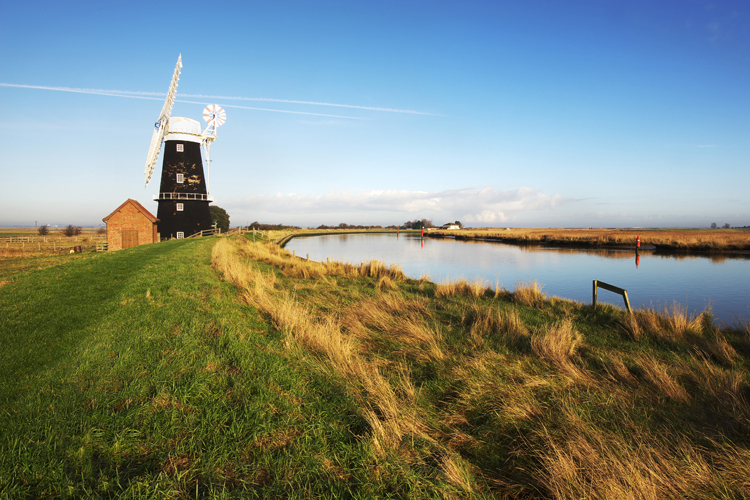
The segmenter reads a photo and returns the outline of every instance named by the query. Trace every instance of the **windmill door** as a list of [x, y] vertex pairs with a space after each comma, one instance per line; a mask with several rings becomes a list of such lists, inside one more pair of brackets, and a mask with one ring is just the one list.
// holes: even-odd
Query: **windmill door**
[[123, 249], [136, 246], [138, 245], [138, 230], [122, 230], [122, 247]]

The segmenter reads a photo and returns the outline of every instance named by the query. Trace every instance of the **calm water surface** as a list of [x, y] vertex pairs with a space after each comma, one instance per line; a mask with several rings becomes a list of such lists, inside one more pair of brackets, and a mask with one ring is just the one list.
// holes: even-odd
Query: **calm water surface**
[[[418, 236], [387, 234], [353, 234], [293, 238], [286, 246], [288, 250], [317, 261], [334, 260], [356, 263], [376, 259], [392, 264], [399, 264], [408, 276], [415, 278], [427, 274], [433, 282], [440, 283], [454, 279], [480, 280], [512, 290], [516, 282], [536, 280], [543, 285], [544, 294], [590, 303], [592, 298], [592, 281], [596, 279], [627, 289], [632, 307], [651, 306], [660, 308], [678, 302], [693, 312], [699, 312], [710, 305], [716, 319], [723, 322], [747, 321], [750, 314], [750, 255], [712, 256], [661, 255], [643, 249], [637, 262], [634, 250], [553, 248], [540, 246], [521, 246], [491, 242], [470, 242], [447, 239], [422, 239]], [[598, 300], [624, 307], [621, 296], [599, 289]]]

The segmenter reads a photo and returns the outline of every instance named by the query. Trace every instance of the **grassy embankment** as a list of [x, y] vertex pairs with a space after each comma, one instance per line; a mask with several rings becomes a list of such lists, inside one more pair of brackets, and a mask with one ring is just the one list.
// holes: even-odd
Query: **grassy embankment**
[[482, 230], [467, 230], [433, 231], [426, 233], [429, 237], [456, 237], [456, 239], [500, 239], [510, 243], [533, 244], [572, 245], [596, 247], [619, 246], [635, 247], [637, 237], [641, 236], [641, 247], [655, 247], [660, 250], [679, 251], [750, 251], [750, 231], [742, 229], [567, 229], [511, 229], [507, 230], [490, 228]]
[[427, 279], [407, 280], [396, 266], [305, 262], [272, 245], [237, 238], [192, 240], [140, 247], [16, 275], [0, 291], [1, 322], [0, 375], [0, 496], [114, 496], [130, 498], [288, 496], [368, 497], [735, 498], [750, 495], [750, 331], [746, 325], [718, 330], [707, 313], [689, 319], [679, 306], [668, 312], [639, 311], [632, 317], [611, 306], [597, 308], [545, 297], [534, 284], [496, 292], [479, 283], [432, 284]]

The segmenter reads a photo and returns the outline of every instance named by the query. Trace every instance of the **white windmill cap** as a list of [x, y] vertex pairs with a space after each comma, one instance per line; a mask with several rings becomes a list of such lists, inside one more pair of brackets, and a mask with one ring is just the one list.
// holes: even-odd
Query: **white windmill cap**
[[181, 117], [170, 117], [168, 122], [165, 141], [184, 141], [200, 143], [202, 137], [201, 124], [197, 121], [192, 119]]

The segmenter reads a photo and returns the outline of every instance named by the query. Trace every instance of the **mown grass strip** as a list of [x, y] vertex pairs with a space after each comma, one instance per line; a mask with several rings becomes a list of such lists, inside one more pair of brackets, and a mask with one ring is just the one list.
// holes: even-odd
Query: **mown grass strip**
[[388, 496], [388, 491], [404, 493], [411, 486], [372, 476], [370, 454], [355, 436], [364, 430], [359, 410], [333, 379], [318, 375], [284, 349], [280, 336], [249, 307], [238, 302], [234, 287], [221, 282], [209, 265], [210, 249], [215, 240], [207, 239], [144, 246], [28, 273], [0, 290], [0, 353], [3, 369], [0, 373], [0, 498], [77, 497], [146, 498], [351, 497]]

